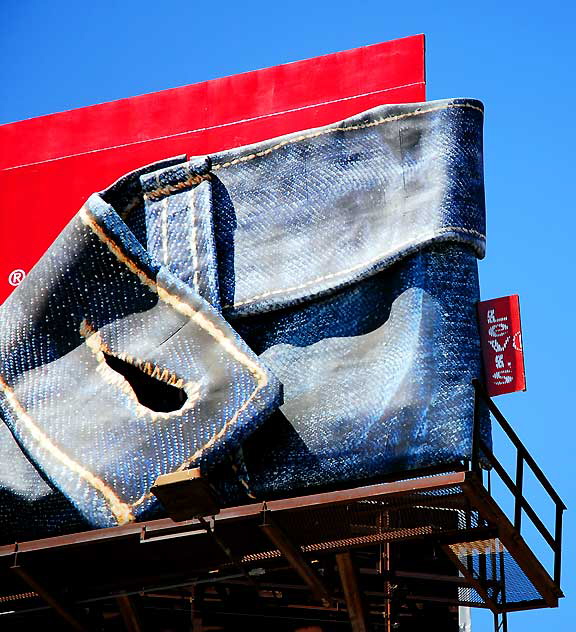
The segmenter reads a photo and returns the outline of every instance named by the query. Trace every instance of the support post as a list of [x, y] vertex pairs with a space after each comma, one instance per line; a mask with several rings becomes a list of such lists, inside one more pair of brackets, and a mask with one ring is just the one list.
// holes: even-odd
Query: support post
[[517, 449], [516, 478], [515, 482], [516, 488], [514, 512], [514, 526], [520, 535], [521, 533], [522, 503], [523, 493], [523, 487], [524, 461], [522, 451]]
[[473, 380], [474, 392], [474, 413], [473, 422], [472, 443], [471, 466], [471, 470], [477, 474], [482, 481], [482, 470], [480, 464], [480, 445], [481, 437], [480, 428], [481, 404], [479, 390], [480, 382], [476, 379]]
[[203, 624], [201, 612], [200, 608], [201, 596], [201, 592], [198, 586], [192, 585], [190, 589], [191, 595], [191, 608], [192, 628], [192, 632], [203, 632]]
[[555, 535], [554, 539], [555, 543], [554, 556], [554, 581], [557, 586], [560, 587], [561, 576], [562, 554], [561, 555], [562, 547], [562, 529], [563, 513], [564, 509], [563, 505], [556, 503], [555, 530]]
[[69, 627], [79, 632], [90, 632], [88, 626], [82, 623], [70, 610], [66, 608], [64, 604], [51, 593], [22, 567], [17, 565], [10, 568], [35, 592], [67, 623]]
[[347, 608], [352, 628], [352, 632], [367, 632], [367, 627], [364, 609], [351, 554], [348, 550], [347, 552], [336, 554], [337, 565], [344, 593]]
[[133, 600], [127, 595], [120, 595], [115, 598], [127, 632], [141, 632], [141, 629], [136, 611], [134, 607]]
[[328, 590], [314, 569], [308, 563], [305, 559], [300, 550], [278, 526], [270, 521], [270, 518], [265, 511], [266, 520], [260, 527], [266, 535], [279, 550], [310, 589], [315, 598], [326, 606], [330, 605], [332, 600]]

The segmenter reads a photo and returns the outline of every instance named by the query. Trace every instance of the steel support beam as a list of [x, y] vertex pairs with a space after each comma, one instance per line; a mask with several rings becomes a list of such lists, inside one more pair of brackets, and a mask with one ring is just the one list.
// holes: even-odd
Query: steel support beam
[[191, 598], [190, 596], [191, 613], [192, 632], [203, 632], [203, 621], [200, 607], [201, 603], [202, 592], [201, 588], [194, 585], [190, 587]]
[[265, 522], [260, 527], [273, 544], [277, 547], [290, 564], [310, 589], [314, 597], [328, 607], [332, 600], [328, 590], [319, 576], [316, 572], [308, 563], [297, 546], [293, 543], [285, 532], [277, 525], [271, 522], [270, 516], [266, 513]]
[[138, 617], [132, 599], [127, 595], [120, 595], [115, 598], [127, 632], [141, 632], [141, 629]]
[[352, 628], [352, 632], [367, 632], [367, 627], [364, 608], [352, 559], [350, 552], [345, 552], [336, 555], [336, 561], [344, 593], [347, 608]]
[[21, 566], [15, 565], [10, 568], [16, 574], [36, 593], [64, 620], [69, 627], [79, 632], [91, 632], [89, 627], [83, 623], [65, 606], [63, 602], [45, 588]]

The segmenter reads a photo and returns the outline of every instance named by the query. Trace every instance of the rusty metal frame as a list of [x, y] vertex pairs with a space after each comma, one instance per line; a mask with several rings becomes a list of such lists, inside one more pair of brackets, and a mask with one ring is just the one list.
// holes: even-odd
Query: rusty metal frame
[[63, 599], [47, 588], [25, 569], [21, 566], [16, 564], [10, 568], [36, 595], [45, 601], [63, 621], [69, 629], [73, 629], [77, 632], [92, 632], [91, 627], [78, 616], [73, 605], [66, 603]]
[[[258, 503], [222, 509], [220, 513], [213, 518], [214, 524], [258, 516], [265, 509], [270, 512], [311, 508], [373, 498], [379, 496], [394, 496], [423, 490], [440, 489], [463, 484], [466, 479], [466, 472], [455, 472], [423, 478], [396, 481], [349, 489]], [[151, 521], [95, 530], [0, 546], [0, 557], [12, 557], [16, 552], [27, 553], [55, 548], [74, 546], [134, 536], [140, 537], [144, 531], [146, 541], [163, 535], [172, 535], [177, 538], [189, 535], [193, 532], [206, 533], [200, 521], [196, 519], [175, 523], [170, 517]]]
[[[547, 593], [546, 601], [552, 604], [554, 600], [563, 595], [560, 589], [561, 580], [562, 530], [563, 513], [566, 507], [562, 500], [509, 423], [488, 395], [484, 386], [479, 380], [473, 380], [476, 396], [471, 470], [479, 477], [480, 485], [469, 489], [471, 497], [485, 505], [493, 515], [495, 511], [499, 516], [499, 526], [514, 548], [519, 548], [518, 554], [526, 560], [527, 548], [522, 538], [523, 528], [522, 510], [551, 549], [554, 557], [552, 577], [552, 582], [548, 581], [548, 574], [538, 562], [526, 572], [532, 582], [531, 575], [541, 577], [545, 585], [544, 589]], [[491, 449], [481, 437], [480, 429], [482, 406], [486, 407], [510, 441], [516, 452], [516, 465], [514, 479], [508, 474]], [[527, 466], [555, 506], [554, 525], [552, 531], [548, 529], [524, 496], [524, 473]], [[490, 483], [487, 488], [483, 485], [482, 461], [488, 463], [513, 495], [514, 501], [513, 524], [505, 516], [502, 520], [503, 513], [491, 497]], [[522, 540], [516, 545], [517, 536]], [[543, 570], [546, 580], [542, 574]]]
[[[440, 532], [422, 527], [414, 537], [424, 537], [436, 542], [464, 577], [402, 571], [391, 568], [379, 569], [386, 583], [401, 578], [415, 581], [446, 582], [475, 589], [485, 603], [464, 602], [441, 594], [421, 595], [413, 591], [405, 599], [490, 608], [503, 630], [506, 625], [505, 612], [556, 605], [562, 594], [559, 585], [563, 503], [507, 422], [485, 393], [480, 383], [474, 383], [477, 395], [473, 442], [473, 457], [467, 467], [461, 464], [450, 464], [444, 472], [436, 468], [427, 472], [410, 473], [422, 477], [388, 481], [366, 486], [226, 508], [207, 520], [200, 518], [176, 523], [171, 518], [8, 545], [0, 546], [0, 567], [12, 561], [14, 570], [47, 606], [18, 608], [18, 613], [52, 607], [73, 629], [88, 630], [85, 622], [74, 614], [78, 605], [115, 598], [127, 628], [137, 630], [134, 609], [129, 599], [130, 592], [121, 590], [86, 599], [79, 593], [77, 603], [69, 606], [34, 579], [34, 568], [15, 561], [22, 552], [33, 562], [36, 554], [75, 548], [88, 551], [93, 546], [126, 540], [148, 545], [141, 550], [144, 559], [159, 541], [165, 546], [178, 545], [178, 539], [199, 535], [186, 541], [193, 549], [210, 538], [225, 556], [213, 561], [218, 567], [225, 557], [229, 561], [218, 575], [193, 577], [184, 583], [142, 587], [140, 594], [173, 588], [230, 581], [252, 586], [258, 593], [260, 585], [248, 571], [248, 565], [266, 563], [276, 572], [283, 567], [277, 565], [284, 558], [304, 583], [298, 590], [308, 590], [323, 605], [307, 606], [312, 609], [330, 611], [334, 603], [345, 605], [354, 629], [360, 631], [366, 629], [367, 621], [362, 610], [362, 588], [356, 581], [349, 550], [356, 546], [389, 546], [398, 539], [407, 539], [409, 534], [395, 534], [394, 527], [372, 536], [347, 537], [341, 540], [324, 539], [322, 547], [299, 542], [276, 518], [295, 513], [352, 504], [362, 513], [364, 507], [354, 503], [372, 500], [399, 511], [430, 508], [465, 511], [466, 524], [453, 529], [449, 527]], [[498, 604], [485, 574], [477, 577], [451, 551], [449, 544], [497, 537], [541, 595], [542, 599], [506, 604], [503, 590]], [[515, 477], [509, 476], [480, 435], [479, 422], [484, 404], [500, 424], [517, 450]], [[242, 523], [250, 529], [259, 527], [275, 548], [268, 557], [265, 551], [242, 557], [234, 554], [221, 529], [236, 522]], [[552, 531], [545, 526], [523, 496], [524, 472], [529, 467], [556, 505], [556, 520]], [[554, 553], [554, 579], [550, 576], [521, 536], [523, 526], [522, 513], [534, 524]], [[513, 518], [507, 517], [484, 484], [482, 466], [488, 462], [514, 496]], [[307, 558], [312, 553], [333, 555], [344, 597], [335, 595]], [[417, 496], [422, 492], [434, 492], [454, 488], [454, 496]], [[391, 595], [382, 594], [383, 602], [389, 604]], [[364, 595], [377, 595], [367, 590]], [[229, 573], [235, 566], [239, 572]]]
[[367, 624], [364, 605], [355, 570], [351, 553], [348, 551], [336, 555], [336, 560], [339, 574], [344, 594], [349, 617], [351, 624], [352, 632], [367, 632], [369, 628]]
[[262, 513], [263, 521], [260, 527], [270, 540], [278, 549], [287, 560], [301, 578], [310, 589], [314, 597], [328, 608], [333, 600], [329, 590], [316, 572], [306, 560], [301, 550], [297, 545], [293, 543], [288, 535], [275, 521], [266, 509]]
[[127, 632], [142, 632], [138, 615], [131, 596], [124, 594], [116, 597], [116, 601]]

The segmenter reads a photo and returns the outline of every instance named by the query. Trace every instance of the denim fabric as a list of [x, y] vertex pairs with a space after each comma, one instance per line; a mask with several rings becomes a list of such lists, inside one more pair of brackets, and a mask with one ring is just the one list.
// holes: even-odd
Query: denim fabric
[[0, 467], [0, 515], [7, 516], [4, 539], [21, 530], [14, 507], [35, 516], [31, 529], [36, 533], [120, 524], [152, 515], [158, 506], [148, 490], [159, 474], [192, 466], [201, 468], [219, 490], [224, 504], [375, 478], [390, 472], [457, 462], [470, 456], [473, 412], [472, 378], [480, 375], [480, 358], [474, 308], [479, 295], [475, 259], [484, 255], [484, 202], [482, 164], [482, 105], [475, 100], [456, 99], [437, 102], [379, 107], [332, 125], [202, 157], [176, 157], [133, 172], [90, 199], [0, 310], [0, 456], [14, 468]]

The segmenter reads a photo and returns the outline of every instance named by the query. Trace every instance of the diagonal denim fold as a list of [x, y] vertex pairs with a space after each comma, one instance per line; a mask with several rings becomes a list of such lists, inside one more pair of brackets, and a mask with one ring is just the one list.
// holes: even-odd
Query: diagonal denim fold
[[127, 175], [89, 200], [0, 310], [0, 415], [7, 429], [1, 448], [19, 457], [28, 478], [25, 486], [1, 471], [0, 487], [7, 493], [0, 514], [23, 502], [33, 512], [39, 498], [53, 498], [53, 515], [35, 523], [38, 529], [64, 529], [67, 519], [97, 527], [119, 524], [149, 515], [157, 506], [148, 490], [159, 474], [198, 465], [213, 479], [225, 503], [375, 478], [389, 472], [458, 461], [469, 457], [473, 414], [472, 378], [480, 374], [480, 356], [475, 314], [478, 286], [475, 259], [484, 255], [485, 230], [482, 155], [483, 105], [467, 98], [428, 103], [382, 106], [328, 126], [192, 159], [181, 156], [149, 165]]

